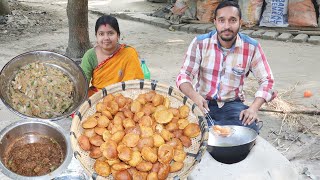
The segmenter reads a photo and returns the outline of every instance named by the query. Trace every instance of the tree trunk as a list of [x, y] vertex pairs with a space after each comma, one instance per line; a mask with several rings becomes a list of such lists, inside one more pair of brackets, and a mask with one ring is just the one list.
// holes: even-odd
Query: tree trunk
[[66, 55], [72, 58], [81, 58], [87, 50], [91, 47], [89, 39], [88, 26], [88, 0], [68, 0], [67, 9], [67, 13], [69, 29], [69, 35], [68, 46], [66, 50]]
[[0, 17], [2, 15], [6, 15], [11, 13], [10, 8], [9, 10], [9, 5], [7, 0], [0, 0]]

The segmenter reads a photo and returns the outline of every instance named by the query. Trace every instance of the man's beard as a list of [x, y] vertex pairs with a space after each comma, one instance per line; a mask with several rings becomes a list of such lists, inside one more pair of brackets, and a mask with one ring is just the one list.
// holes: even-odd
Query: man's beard
[[[218, 34], [221, 39], [222, 40], [228, 42], [233, 41], [234, 40], [236, 36], [239, 31], [240, 28], [238, 28], [235, 34], [232, 30], [228, 29], [225, 30], [220, 32], [218, 30]], [[227, 38], [222, 36], [222, 33], [225, 32], [228, 31], [232, 33], [232, 36]]]

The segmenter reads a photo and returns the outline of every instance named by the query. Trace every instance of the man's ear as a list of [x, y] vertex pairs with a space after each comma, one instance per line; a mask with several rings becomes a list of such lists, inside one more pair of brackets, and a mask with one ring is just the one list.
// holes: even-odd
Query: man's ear
[[216, 26], [216, 19], [214, 17], [213, 22], [214, 26]]
[[240, 21], [240, 29], [242, 25], [243, 24], [243, 20], [241, 18]]

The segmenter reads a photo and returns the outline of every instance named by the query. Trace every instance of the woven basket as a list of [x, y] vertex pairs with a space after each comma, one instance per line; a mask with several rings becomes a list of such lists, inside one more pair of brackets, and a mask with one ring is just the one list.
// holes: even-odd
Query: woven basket
[[143, 80], [132, 80], [111, 85], [104, 88], [100, 91], [96, 93], [80, 106], [80, 107], [72, 121], [72, 124], [70, 132], [72, 147], [74, 151], [74, 155], [80, 162], [88, 174], [94, 179], [114, 179], [111, 175], [106, 178], [98, 175], [93, 169], [93, 165], [95, 160], [89, 157], [89, 153], [82, 150], [77, 142], [77, 138], [83, 133], [82, 120], [86, 120], [88, 116], [92, 115], [96, 112], [95, 105], [103, 99], [108, 94], [113, 94], [120, 93], [127, 97], [134, 99], [140, 94], [155, 90], [159, 94], [170, 99], [170, 106], [176, 108], [184, 104], [190, 107], [192, 113], [189, 114], [188, 121], [200, 124], [201, 135], [195, 138], [192, 138], [192, 146], [188, 148], [184, 148], [184, 151], [187, 152], [187, 156], [184, 162], [184, 168], [177, 172], [169, 174], [168, 179], [186, 179], [188, 175], [200, 161], [205, 152], [208, 138], [208, 125], [201, 111], [190, 99], [177, 89], [172, 87], [157, 83], [157, 81]]

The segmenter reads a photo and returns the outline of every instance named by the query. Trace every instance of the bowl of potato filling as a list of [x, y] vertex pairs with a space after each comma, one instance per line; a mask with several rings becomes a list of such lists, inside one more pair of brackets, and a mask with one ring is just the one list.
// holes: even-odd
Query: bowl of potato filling
[[44, 51], [32, 51], [30, 52], [24, 53], [15, 57], [4, 66], [0, 73], [0, 97], [4, 104], [11, 110], [18, 115], [24, 118], [51, 120], [56, 120], [64, 118], [68, 116], [76, 110], [84, 101], [87, 97], [88, 83], [84, 74], [81, 69], [72, 59], [54, 52]]

